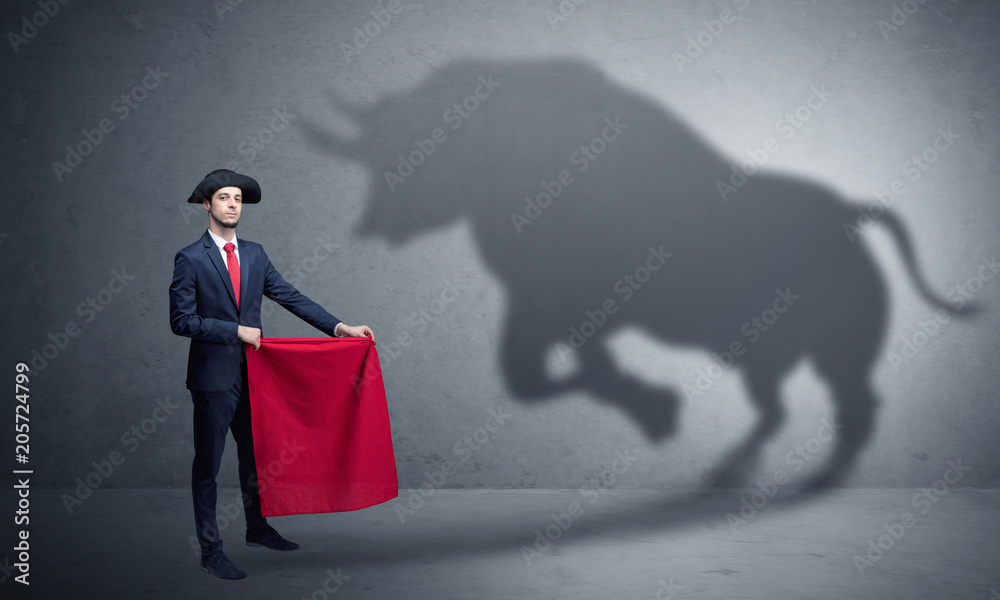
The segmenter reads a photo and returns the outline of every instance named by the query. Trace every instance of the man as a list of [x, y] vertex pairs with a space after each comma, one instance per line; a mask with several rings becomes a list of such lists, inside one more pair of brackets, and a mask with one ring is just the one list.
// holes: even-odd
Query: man
[[209, 226], [201, 239], [176, 253], [170, 292], [170, 322], [173, 333], [192, 338], [189, 351], [186, 383], [193, 399], [195, 455], [192, 468], [192, 491], [197, 535], [202, 551], [201, 566], [207, 571], [222, 579], [245, 579], [247, 574], [235, 566], [224, 552], [216, 520], [216, 482], [228, 428], [237, 442], [239, 473], [247, 527], [246, 544], [285, 551], [296, 550], [300, 546], [281, 537], [261, 514], [251, 427], [246, 362], [247, 344], [258, 350], [261, 337], [261, 302], [265, 295], [329, 336], [374, 337], [369, 326], [347, 326], [285, 281], [272, 265], [261, 245], [234, 236], [244, 203], [253, 205], [261, 200], [261, 190], [255, 179], [224, 169], [207, 174], [188, 199], [188, 203], [201, 203], [208, 214]]

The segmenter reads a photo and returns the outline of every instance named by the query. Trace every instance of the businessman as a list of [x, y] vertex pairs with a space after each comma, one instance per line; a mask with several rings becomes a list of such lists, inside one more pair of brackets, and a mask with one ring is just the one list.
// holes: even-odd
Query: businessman
[[251, 427], [246, 361], [247, 346], [258, 349], [261, 342], [261, 297], [266, 296], [327, 335], [375, 338], [368, 325], [350, 326], [340, 321], [285, 281], [273, 266], [261, 245], [235, 236], [243, 204], [259, 204], [261, 197], [260, 185], [252, 178], [224, 169], [211, 172], [199, 183], [187, 201], [202, 204], [208, 215], [208, 229], [200, 239], [175, 254], [173, 276], [169, 291], [171, 331], [190, 338], [186, 384], [192, 395], [195, 454], [192, 469], [192, 490], [197, 537], [201, 548], [203, 569], [222, 579], [245, 579], [247, 574], [234, 565], [224, 552], [216, 517], [216, 480], [228, 430], [232, 431], [237, 447], [239, 474], [247, 528], [245, 540], [248, 546], [260, 546], [283, 551], [297, 550], [300, 546], [281, 537], [261, 514]]

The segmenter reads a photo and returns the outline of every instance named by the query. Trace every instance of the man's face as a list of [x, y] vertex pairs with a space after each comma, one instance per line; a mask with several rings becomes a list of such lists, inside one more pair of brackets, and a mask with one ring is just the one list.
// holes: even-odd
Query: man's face
[[213, 195], [211, 201], [204, 201], [203, 205], [209, 212], [211, 219], [217, 222], [224, 227], [235, 229], [237, 225], [241, 212], [242, 204], [242, 193], [239, 187], [224, 187], [216, 191]]

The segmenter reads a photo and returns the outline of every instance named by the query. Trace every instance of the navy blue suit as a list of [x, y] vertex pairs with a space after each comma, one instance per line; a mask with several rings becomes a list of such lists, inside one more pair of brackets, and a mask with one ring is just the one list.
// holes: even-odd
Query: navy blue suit
[[222, 543], [216, 520], [216, 482], [227, 431], [231, 430], [238, 445], [239, 472], [247, 528], [255, 533], [268, 526], [260, 511], [256, 468], [253, 452], [245, 358], [246, 347], [238, 338], [238, 325], [261, 328], [261, 304], [265, 295], [326, 334], [333, 336], [339, 320], [286, 282], [272, 265], [261, 245], [237, 237], [241, 280], [241, 298], [237, 305], [229, 272], [218, 247], [207, 230], [200, 240], [180, 250], [175, 256], [173, 277], [170, 287], [170, 322], [173, 333], [191, 338], [188, 360], [186, 386], [191, 391], [194, 408], [194, 433], [195, 455], [192, 468], [192, 491], [198, 540], [205, 555], [222, 551]]

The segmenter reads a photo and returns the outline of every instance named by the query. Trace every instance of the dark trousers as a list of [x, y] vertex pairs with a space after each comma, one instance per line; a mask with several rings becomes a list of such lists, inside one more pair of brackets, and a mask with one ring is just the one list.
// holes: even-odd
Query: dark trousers
[[237, 445], [240, 484], [247, 528], [251, 532], [258, 533], [267, 527], [267, 522], [261, 514], [252, 436], [246, 365], [244, 360], [240, 375], [229, 390], [218, 392], [205, 392], [192, 390], [195, 456], [192, 467], [192, 491], [197, 534], [204, 557], [222, 551], [222, 541], [216, 518], [217, 491], [216, 478], [219, 471], [228, 430], [232, 432]]

